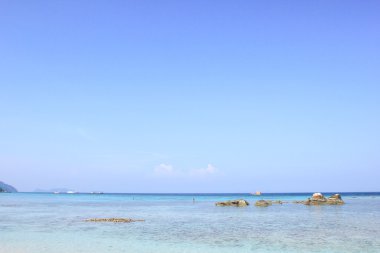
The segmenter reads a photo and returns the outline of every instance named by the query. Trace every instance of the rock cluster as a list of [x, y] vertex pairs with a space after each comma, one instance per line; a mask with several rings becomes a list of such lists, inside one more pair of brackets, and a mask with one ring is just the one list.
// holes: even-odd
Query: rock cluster
[[295, 201], [293, 202], [298, 204], [313, 205], [340, 205], [344, 204], [344, 201], [342, 199], [340, 194], [335, 194], [327, 198], [322, 194], [320, 193], [314, 193], [311, 198], [309, 198], [305, 201]]
[[90, 219], [87, 219], [84, 221], [89, 222], [105, 222], [122, 223], [128, 223], [142, 221], [146, 221], [144, 220], [135, 220], [128, 218], [94, 218]]
[[[320, 193], [314, 193], [311, 197], [306, 200], [301, 200], [294, 201], [292, 202], [297, 204], [312, 205], [341, 205], [345, 203], [342, 199], [340, 194], [334, 194], [331, 196], [327, 198], [322, 194]], [[239, 207], [248, 206], [249, 204], [246, 200], [242, 199], [237, 200], [218, 202], [214, 204], [217, 206], [234, 206]], [[263, 200], [263, 199], [255, 202], [255, 206], [260, 207], [267, 207], [271, 205], [277, 204], [281, 205], [285, 203], [290, 203], [288, 202], [284, 202], [280, 200]]]
[[238, 200], [227, 201], [219, 202], [215, 203], [216, 206], [232, 206], [241, 207], [248, 206], [249, 204], [246, 200], [240, 199]]

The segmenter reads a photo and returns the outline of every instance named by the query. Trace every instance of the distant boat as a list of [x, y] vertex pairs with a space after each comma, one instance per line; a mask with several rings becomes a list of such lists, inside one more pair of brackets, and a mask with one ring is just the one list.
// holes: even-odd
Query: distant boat
[[102, 192], [91, 192], [91, 194], [105, 194]]
[[70, 194], [75, 194], [77, 192], [72, 191], [68, 191], [65, 193]]
[[259, 191], [254, 192], [256, 193], [251, 193], [251, 195], [254, 195], [259, 196], [263, 193]]

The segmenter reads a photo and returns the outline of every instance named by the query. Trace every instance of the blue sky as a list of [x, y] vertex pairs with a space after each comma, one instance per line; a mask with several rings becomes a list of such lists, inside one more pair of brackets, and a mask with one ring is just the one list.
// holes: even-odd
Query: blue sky
[[25, 191], [43, 188], [66, 187], [80, 191], [133, 192], [249, 192], [259, 190], [267, 192], [334, 191], [379, 191], [380, 165], [380, 32], [380, 5], [378, 1], [91, 1], [2, 1], [0, 5], [0, 179]]

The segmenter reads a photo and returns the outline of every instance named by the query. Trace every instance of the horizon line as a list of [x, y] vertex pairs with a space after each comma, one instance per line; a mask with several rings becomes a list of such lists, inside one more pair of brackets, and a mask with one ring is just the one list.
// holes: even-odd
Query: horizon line
[[[58, 193], [63, 194], [95, 194], [93, 195], [100, 194], [153, 194], [151, 195], [156, 194], [157, 195], [162, 194], [184, 194], [188, 195], [195, 194], [248, 194], [254, 196], [261, 196], [250, 192], [105, 192], [101, 191], [87, 192], [74, 191], [74, 193], [60, 192]], [[380, 191], [304, 191], [300, 192], [261, 192], [261, 195], [268, 194], [308, 194], [317, 192], [324, 193], [376, 193], [380, 193]], [[19, 191], [14, 193], [54, 193], [54, 191], [46, 191], [42, 192], [34, 191]]]

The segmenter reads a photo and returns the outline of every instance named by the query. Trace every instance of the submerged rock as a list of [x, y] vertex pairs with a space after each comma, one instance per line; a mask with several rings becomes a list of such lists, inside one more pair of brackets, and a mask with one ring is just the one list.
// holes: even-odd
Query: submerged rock
[[124, 223], [139, 222], [146, 221], [144, 220], [135, 220], [128, 218], [94, 218], [90, 219], [87, 219], [84, 221], [89, 222], [107, 222], [120, 223]]
[[239, 207], [248, 206], [249, 204], [246, 200], [240, 199], [241, 200], [236, 200], [230, 201], [218, 202], [214, 204], [217, 206], [235, 206]]
[[286, 203], [288, 202], [284, 202], [280, 200], [268, 200], [268, 202], [270, 202], [272, 204], [280, 204], [283, 205], [281, 204]]
[[258, 200], [257, 202], [256, 200], [255, 206], [262, 207], [266, 207], [273, 204], [272, 203], [271, 201], [262, 200]]

